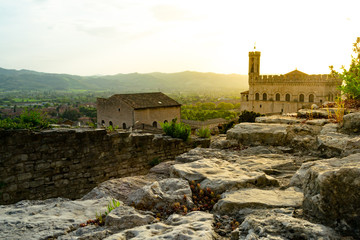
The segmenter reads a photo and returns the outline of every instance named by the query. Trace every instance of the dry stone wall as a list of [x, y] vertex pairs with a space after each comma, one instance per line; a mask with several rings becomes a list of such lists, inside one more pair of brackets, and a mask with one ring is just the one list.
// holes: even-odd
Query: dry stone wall
[[0, 131], [0, 204], [9, 204], [25, 199], [45, 199], [55, 197], [64, 197], [72, 199], [79, 198], [88, 192], [98, 184], [112, 178], [143, 174], [147, 173], [153, 163], [175, 159], [175, 157], [199, 145], [208, 146], [210, 141], [193, 141], [186, 143], [179, 139], [174, 139], [166, 136], [140, 133], [120, 132], [108, 133], [104, 130], [76, 129], [58, 129], [38, 132], [26, 131]]

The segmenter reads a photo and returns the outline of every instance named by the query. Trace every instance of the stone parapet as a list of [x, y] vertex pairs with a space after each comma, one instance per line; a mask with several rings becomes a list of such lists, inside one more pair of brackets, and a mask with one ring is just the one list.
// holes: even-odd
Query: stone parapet
[[25, 199], [44, 199], [56, 197], [63, 197], [74, 199], [81, 197], [88, 192], [98, 184], [109, 179], [127, 176], [146, 174], [154, 162], [174, 160], [176, 156], [198, 146], [209, 147], [209, 140], [192, 140], [188, 142], [160, 135], [123, 132], [116, 132], [108, 133], [104, 130], [80, 129], [57, 129], [38, 132], [24, 130], [0, 131], [0, 204], [9, 204]]

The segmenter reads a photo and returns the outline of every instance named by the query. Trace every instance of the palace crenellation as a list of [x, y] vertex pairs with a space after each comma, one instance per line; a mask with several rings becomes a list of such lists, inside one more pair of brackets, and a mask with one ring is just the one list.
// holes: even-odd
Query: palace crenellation
[[309, 107], [313, 104], [321, 105], [323, 103], [327, 101], [334, 101], [336, 97], [341, 94], [337, 87], [341, 84], [341, 80], [335, 78], [329, 74], [316, 74], [310, 75], [297, 70], [295, 70], [286, 74], [274, 75], [260, 75], [260, 52], [257, 51], [249, 53], [249, 90], [241, 93], [242, 106], [242, 110], [255, 111], [263, 114], [272, 113], [283, 113], [296, 112], [299, 108]]

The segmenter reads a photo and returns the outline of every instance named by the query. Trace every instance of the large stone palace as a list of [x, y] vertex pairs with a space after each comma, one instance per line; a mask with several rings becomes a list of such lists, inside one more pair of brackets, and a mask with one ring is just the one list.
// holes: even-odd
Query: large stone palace
[[296, 112], [299, 108], [309, 107], [313, 104], [321, 105], [324, 101], [334, 101], [335, 97], [341, 94], [337, 87], [342, 83], [340, 79], [337, 79], [328, 74], [310, 75], [297, 70], [288, 73], [283, 75], [260, 75], [260, 57], [261, 53], [258, 51], [249, 52], [249, 70], [248, 72], [249, 90], [241, 93], [241, 109], [251, 111], [258, 112], [263, 114], [272, 113], [285, 113]]

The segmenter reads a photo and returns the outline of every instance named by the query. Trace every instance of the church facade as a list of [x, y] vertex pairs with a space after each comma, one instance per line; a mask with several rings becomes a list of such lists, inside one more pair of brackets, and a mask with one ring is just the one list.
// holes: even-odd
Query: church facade
[[249, 52], [249, 70], [248, 74], [249, 90], [241, 93], [241, 110], [245, 110], [257, 112], [264, 114], [275, 113], [286, 113], [295, 112], [299, 109], [306, 107], [310, 107], [313, 103], [319, 106], [326, 101], [334, 101], [337, 96], [340, 96], [341, 92], [338, 89], [342, 82], [340, 79], [337, 79], [328, 74], [310, 75], [297, 70], [288, 73], [283, 75], [260, 75], [260, 57], [261, 53], [258, 51]]

